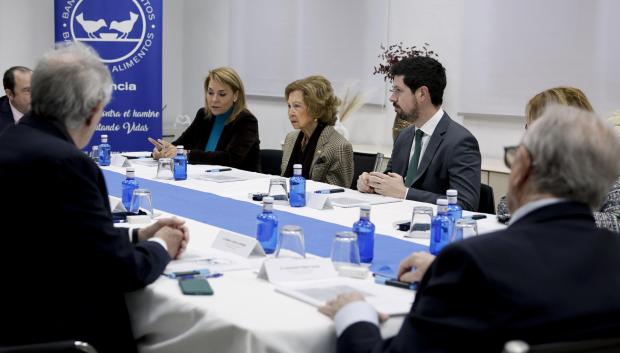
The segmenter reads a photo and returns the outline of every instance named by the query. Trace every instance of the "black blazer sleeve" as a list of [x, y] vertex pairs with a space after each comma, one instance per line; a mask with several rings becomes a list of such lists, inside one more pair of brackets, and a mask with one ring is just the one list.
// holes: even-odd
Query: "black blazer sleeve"
[[461, 352], [463, 347], [480, 347], [480, 351], [485, 351], [485, 344], [496, 344], [496, 340], [487, 337], [489, 330], [487, 325], [493, 314], [494, 299], [483, 294], [491, 291], [485, 278], [478, 268], [475, 259], [468, 252], [453, 246], [445, 248], [428, 270], [422, 281], [416, 294], [416, 299], [409, 314], [405, 319], [397, 335], [387, 340], [382, 340], [378, 328], [372, 324], [365, 322], [358, 322], [348, 327], [338, 339], [338, 353], [419, 352]]
[[114, 227], [112, 221], [104, 178], [99, 168], [87, 158], [80, 155], [60, 161], [61, 166], [55, 169], [58, 190], [63, 190], [62, 213], [74, 215], [67, 225], [74, 235], [75, 248], [79, 253], [88, 254], [93, 276], [99, 280], [124, 292], [135, 290], [143, 287], [155, 281], [163, 271], [170, 260], [168, 253], [161, 245], [154, 242], [140, 242], [135, 245], [131, 244], [128, 234], [127, 229]]

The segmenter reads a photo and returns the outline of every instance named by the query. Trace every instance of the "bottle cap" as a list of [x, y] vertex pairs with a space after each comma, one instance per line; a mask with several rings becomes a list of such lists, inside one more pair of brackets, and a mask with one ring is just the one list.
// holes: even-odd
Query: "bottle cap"
[[369, 204], [364, 204], [360, 205], [360, 210], [366, 211], [370, 211], [371, 209], [371, 205]]
[[272, 203], [274, 202], [274, 198], [270, 196], [265, 196], [265, 198], [264, 196], [262, 200], [263, 202], [264, 203]]
[[448, 204], [448, 200], [444, 198], [438, 198], [437, 201], [437, 205], [442, 206], [447, 206]]
[[180, 150], [178, 149], [183, 150], [184, 148], [184, 146], [182, 145], [177, 145], [177, 150]]
[[458, 195], [458, 191], [454, 189], [450, 189], [446, 191], [446, 195], [449, 196], [456, 196]]
[[294, 164], [293, 168], [296, 169], [302, 169], [302, 164]]
[[98, 150], [98, 145], [93, 145], [92, 148], [92, 150]]
[[101, 141], [103, 142], [107, 142], [108, 138], [108, 135], [104, 134], [102, 135], [101, 136]]
[[126, 170], [126, 172], [135, 172], [135, 168], [133, 167], [127, 167]]

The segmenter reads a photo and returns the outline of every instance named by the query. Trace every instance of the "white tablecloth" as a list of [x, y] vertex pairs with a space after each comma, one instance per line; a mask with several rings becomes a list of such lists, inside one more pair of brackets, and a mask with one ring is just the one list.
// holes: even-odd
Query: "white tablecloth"
[[[227, 272], [221, 277], [209, 280], [215, 294], [211, 296], [185, 296], [180, 292], [177, 281], [162, 276], [154, 283], [146, 288], [126, 295], [132, 321], [133, 330], [141, 352], [300, 352], [335, 352], [336, 337], [332, 321], [318, 312], [315, 307], [275, 292], [272, 284], [256, 278], [256, 271], [263, 259], [251, 259], [254, 269]], [[246, 181], [227, 183], [215, 183], [193, 178], [205, 172], [206, 166], [189, 166], [188, 172], [190, 179], [183, 181], [160, 181], [182, 187], [208, 192], [238, 200], [250, 202], [247, 193], [261, 191], [266, 192], [269, 184], [268, 176], [235, 170], [228, 173], [255, 178]], [[406, 220], [411, 216], [412, 208], [422, 203], [408, 201], [373, 206], [371, 219], [376, 224], [376, 232], [404, 240], [428, 245], [428, 240], [410, 239], [404, 237], [406, 233], [393, 229], [393, 221]], [[276, 205], [277, 209], [350, 227], [359, 217], [359, 208], [337, 208], [330, 210], [321, 210]], [[191, 236], [188, 252], [206, 251], [214, 240], [219, 228], [193, 220], [186, 219]], [[402, 321], [402, 317], [395, 317], [387, 321], [381, 328], [384, 337], [396, 334]], [[490, 214], [486, 219], [478, 221], [480, 233], [502, 228]], [[156, 171], [154, 167], [135, 165], [137, 177], [153, 179]], [[324, 184], [309, 181], [306, 187], [309, 191], [330, 187]], [[111, 166], [104, 169], [124, 173], [124, 169]], [[357, 191], [346, 191], [354, 196]]]

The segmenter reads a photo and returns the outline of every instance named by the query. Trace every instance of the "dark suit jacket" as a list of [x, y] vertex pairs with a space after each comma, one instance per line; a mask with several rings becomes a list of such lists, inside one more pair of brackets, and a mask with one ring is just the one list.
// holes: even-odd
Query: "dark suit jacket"
[[2, 227], [2, 243], [3, 253], [0, 257], [0, 268], [4, 269], [6, 282], [0, 293], [0, 315], [4, 324], [0, 333], [0, 345], [32, 343], [68, 339], [86, 341], [94, 345], [99, 352], [135, 352], [136, 348], [124, 296], [126, 292], [139, 289], [156, 280], [170, 260], [168, 253], [160, 244], [146, 241], [131, 245], [127, 230], [113, 226], [105, 181], [99, 168], [81, 151], [77, 149], [64, 126], [59, 122], [30, 115], [6, 130], [0, 139], [0, 184], [4, 186], [1, 191], [0, 213], [4, 221]]
[[260, 145], [257, 119], [248, 111], [242, 112], [235, 121], [225, 124], [215, 151], [206, 153], [205, 149], [215, 121], [206, 117], [204, 108], [200, 108], [197, 112], [193, 122], [173, 144], [178, 145], [183, 145], [186, 150], [191, 150], [188, 155], [188, 162], [194, 164], [213, 164], [224, 165], [255, 172], [260, 171]]
[[[420, 160], [417, 176], [411, 185], [406, 185], [409, 189], [407, 199], [435, 204], [437, 199], [441, 197], [445, 198], [446, 190], [455, 188], [458, 192], [458, 202], [464, 210], [476, 211], [479, 203], [481, 176], [481, 158], [477, 140], [467, 129], [452, 120], [445, 112], [428, 143], [425, 151]], [[415, 127], [413, 125], [401, 131], [394, 145], [391, 157], [386, 172], [393, 172], [405, 177], [408, 169], [411, 149], [415, 132]]]
[[9, 102], [8, 96], [0, 97], [0, 134], [4, 130], [10, 126], [15, 124], [13, 114]]
[[620, 283], [617, 271], [620, 266], [620, 237], [615, 233], [596, 228], [591, 211], [582, 203], [564, 202], [541, 208], [530, 213], [504, 230], [455, 243], [443, 249], [429, 269], [420, 284], [415, 301], [397, 336], [390, 340], [382, 341], [377, 327], [368, 323], [357, 323], [347, 328], [338, 341], [338, 352], [501, 352], [504, 341], [520, 339], [533, 343], [576, 340], [617, 335], [620, 331]]

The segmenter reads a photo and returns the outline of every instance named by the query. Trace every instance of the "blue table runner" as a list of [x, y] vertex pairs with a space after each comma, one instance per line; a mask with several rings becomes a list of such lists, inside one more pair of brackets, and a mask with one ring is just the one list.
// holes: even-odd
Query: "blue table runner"
[[[180, 216], [189, 218], [235, 232], [254, 237], [256, 232], [256, 217], [261, 211], [261, 206], [254, 204], [224, 197], [209, 193], [145, 179], [137, 178], [141, 188], [147, 188], [152, 192], [154, 207], [161, 210]], [[324, 257], [330, 257], [331, 244], [334, 234], [340, 231], [351, 231], [351, 228], [279, 210], [273, 210], [278, 218], [279, 226], [289, 224], [299, 225], [304, 229], [305, 247], [307, 252]], [[415, 251], [428, 251], [428, 247], [381, 234], [375, 234], [375, 251], [371, 270], [382, 274], [394, 276], [397, 272], [400, 261]], [[122, 193], [121, 184], [126, 177], [119, 173], [102, 169], [110, 195], [120, 198]]]

